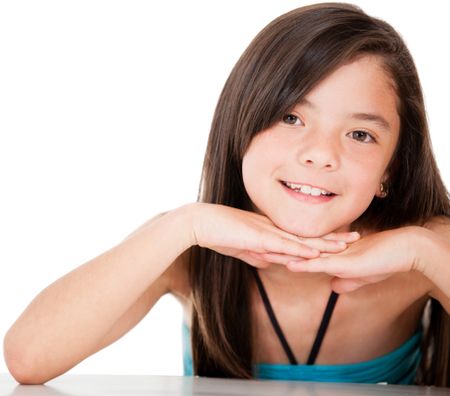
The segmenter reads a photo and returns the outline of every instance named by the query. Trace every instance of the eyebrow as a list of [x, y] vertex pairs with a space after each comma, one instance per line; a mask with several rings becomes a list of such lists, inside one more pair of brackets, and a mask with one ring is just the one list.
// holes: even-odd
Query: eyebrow
[[[379, 126], [379, 127], [388, 132], [392, 131], [391, 127], [389, 123], [385, 118], [378, 114], [372, 113], [362, 112], [354, 113], [348, 114], [349, 117], [355, 119], [365, 121], [369, 121], [373, 122]], [[298, 105], [302, 105], [316, 110], [317, 106], [305, 98], [302, 98], [298, 103]]]

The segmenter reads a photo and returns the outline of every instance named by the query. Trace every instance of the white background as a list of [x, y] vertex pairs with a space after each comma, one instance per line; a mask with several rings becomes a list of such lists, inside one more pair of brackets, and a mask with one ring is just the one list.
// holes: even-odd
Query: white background
[[[154, 214], [195, 200], [210, 123], [217, 99], [230, 70], [250, 41], [267, 23], [284, 12], [311, 2], [297, 1], [99, 1], [0, 1], [0, 257], [0, 338], [35, 295], [47, 285], [74, 268], [114, 246]], [[435, 154], [445, 183], [450, 186], [450, 160], [448, 154], [448, 104], [450, 63], [447, 51], [449, 33], [447, 14], [441, 10], [446, 2], [398, 1], [354, 1], [367, 12], [392, 24], [405, 39], [415, 59], [423, 85]], [[72, 369], [72, 373], [181, 374], [181, 311], [174, 299], [165, 296], [144, 320], [122, 339]], [[7, 371], [5, 363], [0, 361], [0, 372]]]

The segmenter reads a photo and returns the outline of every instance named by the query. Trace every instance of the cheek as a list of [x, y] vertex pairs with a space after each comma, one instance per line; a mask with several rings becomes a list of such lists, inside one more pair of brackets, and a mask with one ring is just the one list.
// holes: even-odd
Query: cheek
[[377, 169], [377, 165], [373, 164], [369, 164], [368, 166], [361, 166], [361, 162], [359, 168], [355, 163], [352, 169], [354, 169], [348, 181], [347, 189], [343, 193], [346, 197], [346, 204], [345, 217], [352, 221], [356, 220], [368, 207], [379, 189], [380, 183], [383, 173], [383, 169]]
[[346, 155], [344, 161], [343, 160], [341, 170], [346, 177], [346, 183], [351, 190], [359, 193], [357, 194], [366, 195], [375, 194], [382, 178], [385, 172], [385, 169], [388, 163], [386, 155], [380, 150], [370, 150], [372, 151], [362, 152], [355, 155]]
[[255, 198], [259, 195], [258, 193], [263, 187], [265, 180], [264, 175], [268, 172], [267, 166], [267, 162], [260, 159], [257, 155], [253, 155], [253, 153], [249, 151], [244, 157], [242, 163], [242, 173], [243, 183], [246, 191], [251, 200], [255, 203]]
[[368, 197], [372, 196], [376, 193], [381, 177], [378, 173], [374, 174], [358, 174], [355, 171], [350, 179], [350, 183], [349, 188], [351, 188], [352, 195], [356, 195], [360, 197], [368, 196]]
[[271, 133], [259, 133], [252, 141], [243, 158], [242, 165], [242, 172], [243, 182], [248, 194], [252, 198], [257, 191], [261, 191], [273, 180], [275, 172], [286, 162], [286, 150], [273, 137]]
[[369, 206], [374, 198], [374, 194], [366, 190], [361, 192], [358, 194], [357, 192], [348, 199], [344, 208], [342, 212], [343, 217], [346, 218], [349, 223], [354, 221], [362, 215]]
[[246, 191], [250, 198], [251, 198], [253, 189], [252, 180], [255, 180], [256, 176], [255, 171], [256, 170], [254, 166], [252, 166], [251, 161], [252, 163], [251, 158], [247, 155], [245, 155], [242, 162], [242, 175], [244, 187]]
[[253, 197], [255, 193], [255, 189], [257, 188], [257, 180], [261, 178], [260, 175], [261, 169], [259, 165], [257, 160], [257, 156], [253, 155], [252, 149], [249, 149], [243, 158], [242, 163], [242, 176], [244, 187], [249, 197], [253, 202]]

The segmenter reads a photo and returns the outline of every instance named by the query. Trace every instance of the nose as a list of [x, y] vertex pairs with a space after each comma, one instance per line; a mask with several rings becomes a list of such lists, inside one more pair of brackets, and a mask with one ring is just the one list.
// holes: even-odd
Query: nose
[[339, 165], [339, 143], [337, 142], [329, 136], [320, 136], [316, 134], [306, 141], [302, 141], [298, 150], [298, 161], [304, 166], [327, 170], [331, 171], [337, 169]]

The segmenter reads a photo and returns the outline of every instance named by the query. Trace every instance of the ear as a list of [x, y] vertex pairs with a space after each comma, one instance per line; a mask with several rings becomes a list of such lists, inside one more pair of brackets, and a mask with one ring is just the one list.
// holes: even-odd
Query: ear
[[382, 195], [382, 192], [380, 188], [381, 187], [380, 185], [382, 182], [386, 189], [387, 187], [387, 183], [389, 179], [389, 173], [390, 172], [386, 171], [381, 180], [379, 185], [378, 186], [377, 191], [375, 195], [375, 196], [379, 198], [383, 198], [386, 197]]

